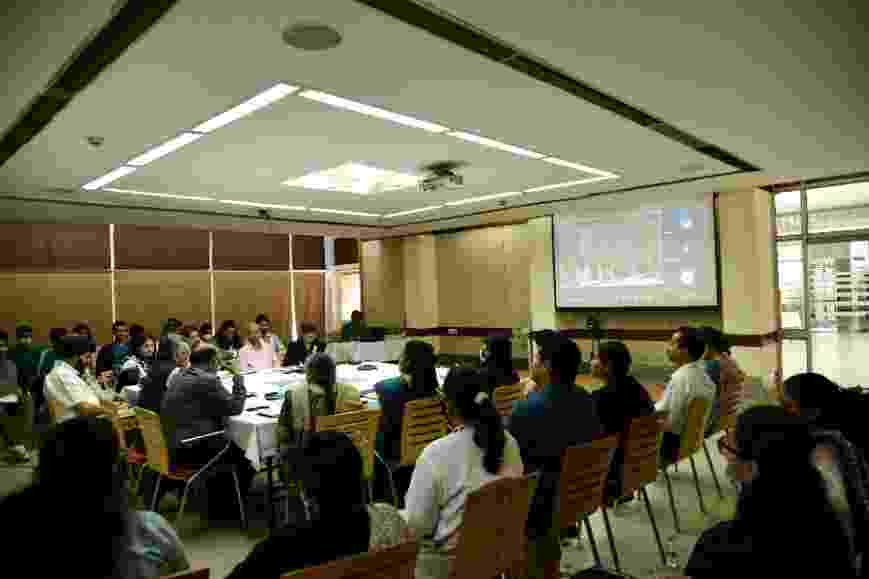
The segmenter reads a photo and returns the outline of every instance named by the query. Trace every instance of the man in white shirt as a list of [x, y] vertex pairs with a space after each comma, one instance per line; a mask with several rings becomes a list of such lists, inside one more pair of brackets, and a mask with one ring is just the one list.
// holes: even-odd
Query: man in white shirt
[[54, 367], [45, 378], [45, 394], [49, 403], [56, 402], [63, 406], [63, 411], [55, 418], [59, 423], [77, 416], [93, 416], [105, 414], [99, 398], [94, 391], [85, 381], [82, 376], [83, 370], [91, 365], [91, 357], [95, 356], [95, 345], [88, 337], [68, 335], [63, 338], [61, 350], [63, 360], [56, 363]]
[[707, 400], [711, 409], [715, 396], [715, 386], [706, 372], [705, 364], [702, 358], [705, 352], [705, 343], [699, 331], [693, 328], [681, 327], [672, 336], [668, 346], [667, 354], [676, 370], [672, 376], [663, 397], [656, 405], [656, 410], [662, 417], [661, 421], [663, 433], [661, 456], [667, 461], [677, 460], [681, 440], [686, 424], [689, 403], [698, 397]]

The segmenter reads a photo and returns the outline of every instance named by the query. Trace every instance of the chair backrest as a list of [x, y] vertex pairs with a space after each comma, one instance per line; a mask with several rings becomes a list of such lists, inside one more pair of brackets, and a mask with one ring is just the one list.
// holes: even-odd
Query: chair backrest
[[410, 401], [406, 403], [402, 421], [400, 465], [414, 465], [422, 450], [431, 442], [449, 433], [449, 425], [444, 410], [442, 400], [434, 398], [429, 398]]
[[418, 552], [418, 542], [411, 541], [381, 550], [302, 569], [282, 575], [282, 579], [414, 579], [416, 563]]
[[658, 416], [651, 416], [633, 418], [627, 424], [621, 439], [621, 446], [623, 453], [622, 477], [624, 494], [629, 494], [656, 480], [658, 472], [659, 439], [660, 427]]
[[710, 406], [709, 401], [703, 398], [694, 398], [689, 403], [687, 409], [687, 416], [684, 429], [681, 438], [681, 444], [679, 452], [679, 461], [691, 456], [699, 450], [704, 440], [706, 420], [709, 412]]
[[531, 499], [530, 480], [526, 477], [505, 477], [486, 484], [467, 496], [460, 535], [450, 575], [457, 579], [468, 577], [490, 578], [509, 573], [523, 557], [526, 546], [525, 531]]
[[108, 415], [111, 420], [114, 429], [118, 437], [120, 450], [125, 451], [127, 450], [125, 431], [126, 419], [123, 423], [119, 413], [117, 405], [113, 403], [104, 401], [101, 405]]
[[567, 448], [562, 456], [562, 467], [559, 485], [559, 504], [560, 528], [563, 529], [576, 523], [576, 521], [596, 511], [604, 502], [605, 485], [611, 462], [618, 444], [618, 437], [614, 435], [599, 439], [586, 444]]
[[144, 442], [146, 454], [146, 462], [147, 466], [162, 474], [169, 474], [169, 454], [167, 445], [162, 428], [160, 416], [149, 410], [137, 407], [135, 411]]
[[366, 480], [372, 480], [374, 475], [375, 447], [380, 418], [380, 410], [362, 410], [342, 413], [330, 416], [323, 416], [315, 418], [315, 432], [333, 431], [346, 433], [351, 439], [363, 458], [363, 469]]
[[210, 568], [201, 568], [199, 569], [185, 571], [170, 575], [161, 577], [161, 579], [210, 579]]
[[719, 417], [719, 428], [724, 431], [735, 429], [738, 416], [738, 413], [743, 396], [743, 384], [739, 384], [723, 390], [720, 392], [719, 403], [720, 412]]
[[499, 414], [503, 417], [509, 417], [512, 412], [513, 404], [516, 400], [522, 399], [524, 390], [522, 386], [518, 384], [500, 386], [495, 388], [493, 392], [493, 401]]

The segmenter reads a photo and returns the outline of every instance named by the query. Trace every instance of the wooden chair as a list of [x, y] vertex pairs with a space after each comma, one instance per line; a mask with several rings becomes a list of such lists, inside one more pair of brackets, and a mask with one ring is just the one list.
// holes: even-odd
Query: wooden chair
[[[742, 399], [743, 383], [729, 388], [720, 392], [719, 401], [719, 431], [712, 436], [721, 432], [726, 432], [735, 428]], [[705, 440], [703, 440], [702, 447], [720, 498], [724, 498], [723, 490], [718, 478], [711, 455]]]
[[139, 490], [143, 473], [147, 458], [146, 454], [137, 449], [128, 447], [126, 440], [126, 432], [139, 429], [138, 420], [134, 411], [127, 409], [122, 410], [116, 403], [103, 401], [101, 405], [106, 411], [111, 420], [118, 437], [120, 450], [125, 457], [128, 466], [133, 473], [138, 466], [138, 473], [135, 484], [130, 489], [133, 494], [137, 495]]
[[622, 496], [631, 495], [638, 491], [643, 499], [650, 522], [652, 527], [663, 565], [667, 565], [667, 558], [646, 490], [647, 485], [656, 481], [658, 469], [659, 442], [660, 425], [656, 416], [633, 418], [627, 423], [620, 440], [620, 447], [622, 451], [623, 461], [621, 467]]
[[499, 414], [504, 418], [508, 417], [512, 414], [513, 403], [518, 400], [524, 398], [524, 389], [519, 383], [512, 385], [507, 385], [496, 387], [493, 392], [493, 401]]
[[356, 556], [294, 571], [283, 575], [281, 579], [414, 579], [418, 549], [418, 543], [410, 541], [377, 552], [360, 554]]
[[468, 577], [490, 578], [510, 573], [524, 557], [526, 546], [525, 530], [531, 499], [531, 483], [528, 477], [505, 477], [486, 484], [468, 495], [465, 506], [461, 531], [450, 576], [456, 579]]
[[[170, 464], [168, 448], [164, 436], [159, 415], [143, 408], [135, 408], [136, 414], [144, 440], [147, 460], [145, 466], [156, 472], [158, 476], [151, 502], [151, 510], [156, 511], [160, 485], [163, 478], [184, 482], [184, 488], [178, 514], [176, 518], [176, 524], [182, 517], [190, 488], [203, 474], [213, 469], [228, 451], [230, 442], [210, 460], [203, 466], [174, 466]], [[240, 517], [243, 529], [247, 526], [246, 516], [235, 465], [230, 465], [240, 511]], [[215, 436], [223, 436], [225, 431], [218, 431], [201, 436], [180, 441], [184, 444], [191, 444], [203, 439]]]
[[375, 447], [380, 418], [380, 410], [359, 410], [328, 416], [316, 417], [315, 432], [333, 431], [346, 433], [351, 439], [363, 458], [363, 474], [367, 485], [369, 501], [373, 501], [373, 485], [375, 462]]
[[185, 571], [161, 577], [161, 579], [210, 579], [210, 568], [200, 568], [198, 569]]
[[681, 444], [676, 462], [662, 462], [660, 469], [665, 476], [669, 498], [674, 520], [674, 526], [677, 533], [681, 533], [671, 482], [667, 468], [678, 462], [687, 458], [690, 460], [695, 486], [698, 496], [700, 509], [703, 514], [707, 513], [705, 506], [693, 455], [699, 451], [704, 442], [704, 432], [706, 419], [710, 405], [708, 400], [701, 398], [695, 398], [689, 402], [684, 430], [681, 437]]
[[618, 444], [618, 436], [608, 436], [583, 445], [571, 447], [565, 450], [562, 459], [562, 468], [559, 483], [559, 528], [564, 529], [575, 524], [582, 520], [588, 534], [596, 564], [601, 568], [601, 560], [588, 517], [600, 508], [604, 518], [608, 539], [617, 569], [620, 567], [607, 512], [605, 498], [606, 483], [612, 459]]

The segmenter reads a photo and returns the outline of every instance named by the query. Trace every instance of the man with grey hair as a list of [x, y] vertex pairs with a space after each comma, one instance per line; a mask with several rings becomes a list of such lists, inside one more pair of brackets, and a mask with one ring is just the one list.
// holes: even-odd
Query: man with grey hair
[[167, 390], [171, 389], [173, 381], [180, 373], [184, 369], [190, 366], [191, 347], [186, 341], [182, 340], [175, 344], [175, 358], [176, 368], [172, 370], [172, 371], [167, 379], [166, 386]]

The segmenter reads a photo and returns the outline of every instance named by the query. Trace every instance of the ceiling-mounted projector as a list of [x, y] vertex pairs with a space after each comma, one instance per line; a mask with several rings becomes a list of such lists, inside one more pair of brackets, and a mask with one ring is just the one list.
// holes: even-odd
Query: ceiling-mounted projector
[[463, 162], [449, 161], [444, 161], [426, 165], [420, 168], [421, 175], [418, 186], [421, 192], [431, 192], [443, 189], [447, 189], [452, 190], [462, 188], [464, 183], [463, 177], [455, 171], [468, 163]]

